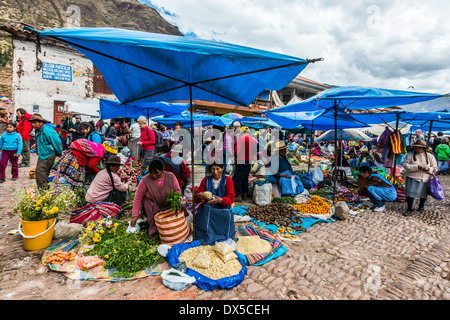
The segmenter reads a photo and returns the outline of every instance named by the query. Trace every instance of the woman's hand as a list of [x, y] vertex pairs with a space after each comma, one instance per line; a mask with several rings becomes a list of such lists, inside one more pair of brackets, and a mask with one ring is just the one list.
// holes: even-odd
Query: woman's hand
[[137, 226], [136, 225], [136, 223], [139, 217], [132, 217], [130, 221], [130, 225], [133, 227]]
[[214, 195], [212, 200], [208, 201], [207, 204], [221, 204], [222, 202], [222, 198], [219, 197]]
[[285, 177], [283, 178], [291, 179], [291, 176], [286, 174], [280, 174], [280, 177]]

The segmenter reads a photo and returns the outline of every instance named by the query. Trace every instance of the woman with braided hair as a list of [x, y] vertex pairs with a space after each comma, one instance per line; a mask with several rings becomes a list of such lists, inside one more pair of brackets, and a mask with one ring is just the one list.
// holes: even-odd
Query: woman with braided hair
[[423, 212], [425, 203], [428, 196], [428, 185], [431, 176], [438, 171], [437, 163], [433, 154], [427, 151], [427, 144], [425, 140], [418, 139], [412, 146], [413, 150], [406, 155], [403, 165], [406, 171], [406, 193], [408, 208], [404, 215], [405, 216], [409, 216], [413, 214], [413, 203], [416, 198], [420, 199], [418, 210], [419, 212]]

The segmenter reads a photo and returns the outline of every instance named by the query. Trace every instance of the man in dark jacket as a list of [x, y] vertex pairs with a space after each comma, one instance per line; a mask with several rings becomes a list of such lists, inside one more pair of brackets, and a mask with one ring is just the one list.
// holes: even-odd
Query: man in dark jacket
[[76, 119], [72, 129], [69, 129], [69, 130], [72, 134], [72, 138], [71, 142], [72, 142], [78, 139], [83, 138], [85, 137], [84, 133], [80, 130], [81, 118], [81, 116], [80, 115], [76, 115], [75, 118]]
[[25, 109], [21, 108], [16, 110], [17, 120], [18, 118], [17, 132], [21, 135], [23, 144], [22, 156], [22, 160], [18, 167], [28, 167], [30, 163], [30, 148], [31, 138], [30, 133], [33, 128], [32, 128], [30, 120], [31, 114], [27, 113]]

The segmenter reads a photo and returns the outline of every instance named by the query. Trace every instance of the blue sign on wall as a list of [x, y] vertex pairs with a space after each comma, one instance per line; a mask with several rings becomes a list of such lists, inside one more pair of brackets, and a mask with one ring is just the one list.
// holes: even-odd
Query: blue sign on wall
[[43, 62], [42, 65], [42, 77], [43, 79], [72, 82], [72, 67], [70, 66], [63, 65], [51, 63]]

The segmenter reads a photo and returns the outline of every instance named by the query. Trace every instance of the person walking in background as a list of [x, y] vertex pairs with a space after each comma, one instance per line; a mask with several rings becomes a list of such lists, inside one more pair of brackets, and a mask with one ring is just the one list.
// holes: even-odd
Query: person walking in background
[[52, 127], [48, 125], [44, 125], [48, 122], [39, 114], [33, 114], [30, 119], [32, 126], [36, 132], [36, 152], [38, 156], [38, 159], [36, 167], [36, 183], [38, 188], [41, 188], [48, 184], [48, 178], [51, 169], [55, 161], [56, 156], [62, 156], [62, 146], [60, 137]]
[[16, 132], [16, 125], [14, 122], [10, 122], [7, 126], [7, 130], [0, 138], [0, 148], [1, 152], [0, 169], [0, 183], [5, 182], [6, 174], [5, 174], [8, 161], [11, 161], [12, 168], [11, 170], [12, 176], [12, 180], [18, 180], [18, 159], [21, 154], [23, 146], [22, 138], [20, 134]]
[[255, 159], [256, 155], [256, 146], [257, 142], [250, 134], [249, 127], [242, 127], [240, 133], [239, 137], [236, 144], [237, 147], [236, 154], [235, 171], [233, 177], [233, 181], [235, 193], [236, 201], [245, 200], [249, 190], [248, 181], [251, 168], [251, 162]]
[[0, 110], [0, 136], [7, 131], [6, 128], [10, 121], [9, 119], [10, 113], [5, 110]]
[[[450, 159], [450, 154], [449, 139], [446, 137], [440, 140], [440, 144], [435, 148], [434, 153], [435, 151], [435, 156], [437, 159], [437, 163], [439, 171], [441, 171], [441, 167], [444, 174], [448, 169], [448, 163]], [[444, 167], [445, 163], [447, 165]]]
[[68, 115], [64, 114], [61, 123], [61, 128], [60, 135], [61, 137], [63, 150], [66, 150], [68, 145], [71, 143], [70, 138], [73, 134], [70, 134], [70, 129], [73, 129], [74, 124]]
[[130, 127], [131, 133], [131, 137], [129, 141], [128, 142], [128, 146], [131, 152], [130, 157], [132, 158], [139, 159], [140, 157], [140, 148], [138, 144], [141, 134], [140, 128], [136, 118], [135, 121]]
[[69, 131], [72, 135], [71, 143], [72, 142], [80, 138], [84, 138], [85, 134], [81, 131], [80, 127], [81, 123], [81, 117], [80, 115], [76, 115], [75, 118], [75, 124], [73, 124], [73, 128], [71, 129], [69, 129]]
[[145, 172], [150, 163], [153, 159], [155, 154], [155, 142], [156, 144], [155, 134], [154, 130], [148, 127], [147, 123], [147, 119], [142, 116], [137, 119], [141, 132], [141, 136], [140, 141], [137, 143], [142, 146], [143, 154], [142, 173], [146, 173]]
[[22, 160], [19, 165], [19, 169], [21, 167], [28, 167], [30, 163], [30, 152], [31, 138], [30, 133], [32, 129], [31, 123], [29, 119], [31, 118], [31, 114], [27, 113], [24, 108], [20, 108], [16, 110], [16, 114], [18, 119], [17, 132], [21, 136], [22, 140], [23, 147], [22, 154]]

